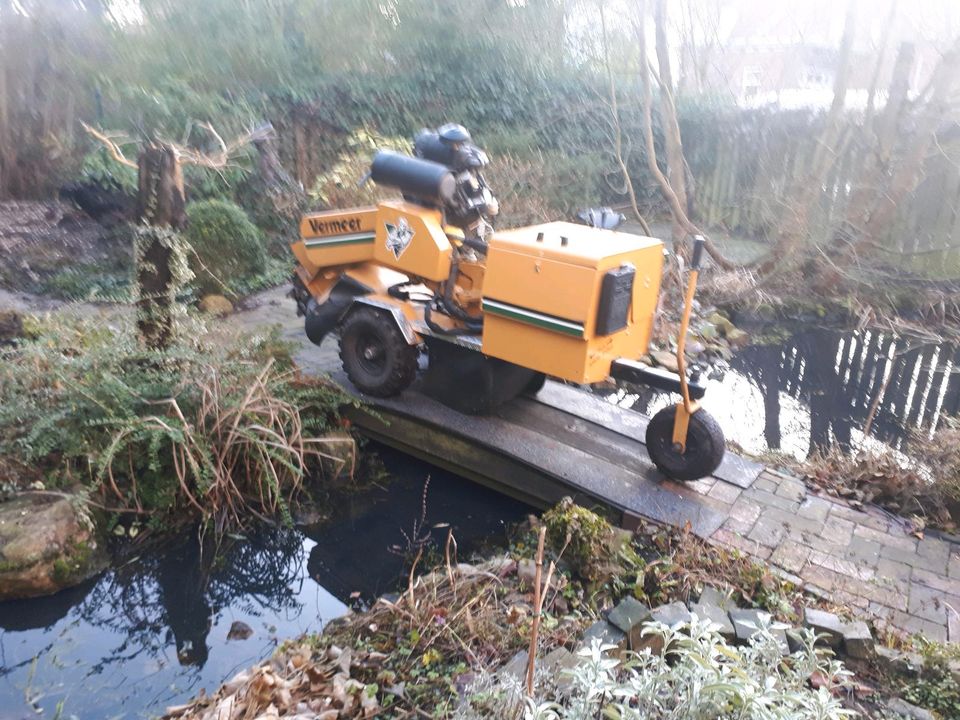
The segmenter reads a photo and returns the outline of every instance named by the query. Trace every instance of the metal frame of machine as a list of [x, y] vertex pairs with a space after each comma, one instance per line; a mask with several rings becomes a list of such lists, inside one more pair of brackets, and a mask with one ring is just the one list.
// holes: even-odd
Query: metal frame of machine
[[[537, 393], [547, 376], [590, 385], [611, 377], [681, 394], [681, 401], [657, 413], [648, 424], [645, 441], [652, 460], [663, 473], [677, 480], [693, 480], [713, 473], [722, 458], [725, 444], [718, 424], [697, 404], [705, 389], [686, 377], [684, 347], [703, 249], [702, 238], [695, 241], [677, 349], [678, 374], [644, 365], [637, 360], [647, 351], [659, 295], [664, 251], [662, 241], [598, 227], [557, 222], [499, 231], [492, 228], [500, 207], [481, 173], [488, 160], [461, 126], [447, 125], [436, 131], [422, 131], [415, 140], [415, 157], [380, 150], [372, 162], [370, 176], [376, 183], [400, 190], [404, 198], [366, 207], [307, 214], [301, 222], [301, 238], [290, 246], [298, 262], [293, 291], [310, 340], [318, 344], [332, 331], [340, 336], [340, 354], [347, 376], [361, 391], [376, 396], [397, 395], [415, 380], [422, 348], [430, 357], [423, 390], [456, 409], [481, 414], [522, 393]], [[593, 213], [586, 216], [609, 222], [609, 214]]]

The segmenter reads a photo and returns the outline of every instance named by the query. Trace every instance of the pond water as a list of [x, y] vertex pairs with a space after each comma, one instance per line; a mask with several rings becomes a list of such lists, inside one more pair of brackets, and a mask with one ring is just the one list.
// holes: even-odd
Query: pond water
[[[951, 345], [920, 344], [875, 331], [849, 332], [811, 327], [785, 334], [782, 343], [752, 345], [735, 352], [730, 361], [712, 369], [703, 406], [718, 419], [728, 438], [753, 455], [776, 449], [801, 460], [814, 450], [835, 444], [847, 449], [883, 445], [904, 451], [912, 431], [932, 432], [945, 415], [960, 414], [960, 349]], [[637, 394], [621, 391], [610, 400], [651, 415], [676, 400], [675, 396], [648, 390]], [[771, 328], [741, 326], [758, 336]], [[872, 413], [868, 436], [863, 432]]]
[[[508, 526], [524, 518], [530, 508], [483, 487], [389, 449], [371, 444], [382, 460], [391, 479], [384, 487], [349, 497], [336, 505], [331, 519], [313, 527], [262, 529], [249, 537], [233, 539], [215, 560], [194, 537], [132, 560], [79, 587], [46, 598], [0, 604], [0, 720], [35, 718], [142, 718], [160, 714], [166, 706], [184, 702], [202, 689], [213, 692], [224, 679], [270, 655], [278, 641], [318, 630], [352, 606], [361, 605], [397, 588], [405, 564], [397, 549], [404, 548], [422, 514], [424, 481], [430, 476], [424, 527], [442, 547], [450, 523], [457, 540], [461, 560], [477, 549], [506, 542]], [[246, 640], [227, 637], [234, 622], [244, 622], [253, 632]]]

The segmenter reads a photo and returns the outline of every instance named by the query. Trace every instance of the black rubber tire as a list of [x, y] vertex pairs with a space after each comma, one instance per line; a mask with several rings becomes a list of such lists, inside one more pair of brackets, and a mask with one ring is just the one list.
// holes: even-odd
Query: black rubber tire
[[529, 396], [534, 396], [540, 392], [545, 385], [547, 378], [546, 373], [537, 372], [531, 379], [522, 392]]
[[344, 370], [352, 383], [364, 393], [378, 397], [390, 397], [398, 394], [409, 386], [415, 378], [418, 365], [418, 347], [409, 344], [393, 318], [386, 312], [369, 307], [358, 307], [350, 312], [340, 326], [340, 356]]
[[693, 481], [709, 476], [716, 470], [723, 458], [725, 451], [725, 440], [722, 430], [716, 420], [704, 410], [698, 410], [689, 419], [686, 447], [684, 454], [677, 452], [673, 446], [673, 429], [676, 410], [675, 404], [661, 410], [651, 419], [646, 431], [646, 444], [648, 453], [655, 466], [667, 477], [680, 481]]

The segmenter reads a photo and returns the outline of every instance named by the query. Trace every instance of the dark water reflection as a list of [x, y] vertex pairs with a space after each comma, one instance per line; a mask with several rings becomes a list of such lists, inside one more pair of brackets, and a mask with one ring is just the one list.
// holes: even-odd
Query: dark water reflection
[[[278, 640], [321, 630], [325, 623], [345, 612], [349, 604], [361, 603], [397, 587], [404, 561], [389, 548], [406, 543], [403, 533], [411, 534], [414, 521], [420, 518], [423, 481], [430, 475], [426, 525], [451, 523], [463, 557], [483, 543], [505, 541], [505, 526], [523, 518], [529, 508], [453, 475], [384, 448], [377, 448], [393, 480], [389, 486], [339, 501], [329, 522], [299, 530], [267, 528], [247, 538], [230, 540], [216, 559], [195, 538], [132, 560], [84, 585], [48, 598], [0, 604], [0, 720], [54, 716], [62, 702], [62, 718], [140, 718], [158, 714], [168, 705], [182, 702], [203, 688], [210, 691], [241, 669], [271, 654]], [[237, 621], [248, 624], [254, 633], [247, 640], [227, 639], [232, 624]], [[447, 536], [445, 526], [432, 531], [438, 542]]]
[[[752, 345], [734, 353], [728, 367], [718, 368], [709, 381], [703, 406], [718, 418], [728, 437], [749, 452], [758, 454], [777, 449], [802, 459], [815, 449], [835, 444], [846, 449], [882, 444], [903, 450], [912, 431], [932, 431], [944, 415], [960, 414], [960, 351], [952, 345], [919, 344], [878, 332], [851, 333], [811, 327], [789, 335], [783, 342]], [[639, 395], [622, 393], [613, 400], [651, 414], [675, 401], [669, 395], [650, 391]], [[863, 432], [875, 401], [876, 408], [868, 437]], [[754, 333], [764, 332], [764, 328], [753, 328]]]

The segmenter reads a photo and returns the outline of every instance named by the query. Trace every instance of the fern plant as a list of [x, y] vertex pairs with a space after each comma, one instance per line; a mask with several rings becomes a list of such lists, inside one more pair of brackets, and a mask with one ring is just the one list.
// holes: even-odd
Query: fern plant
[[322, 439], [344, 398], [325, 381], [304, 379], [295, 372], [287, 347], [276, 336], [225, 338], [208, 336], [198, 324], [170, 349], [156, 353], [142, 349], [128, 320], [118, 320], [115, 326], [57, 319], [40, 329], [34, 339], [2, 351], [0, 377], [0, 452], [44, 469], [49, 486], [81, 485], [97, 495], [98, 502], [120, 510], [148, 515], [199, 517], [223, 533], [250, 514], [275, 515], [289, 521], [289, 504], [301, 493], [304, 480], [321, 459], [330, 456], [330, 444], [350, 441]]

